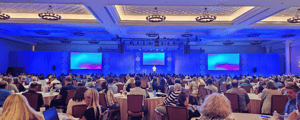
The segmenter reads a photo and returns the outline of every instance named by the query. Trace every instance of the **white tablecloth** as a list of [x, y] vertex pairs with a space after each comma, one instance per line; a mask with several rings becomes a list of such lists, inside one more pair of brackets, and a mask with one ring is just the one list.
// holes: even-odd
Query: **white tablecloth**
[[[260, 114], [254, 114], [240, 113], [232, 113], [229, 118], [232, 118], [236, 120], [260, 120], [259, 117], [260, 119]], [[197, 120], [197, 118], [193, 118], [190, 120]], [[271, 117], [270, 115], [269, 117]]]
[[249, 109], [249, 113], [258, 114], [260, 114], [261, 104], [261, 100], [260, 95], [259, 95], [248, 93], [249, 99], [250, 97], [250, 102], [248, 107]]
[[[41, 93], [43, 96], [44, 104], [49, 105], [50, 105], [51, 100], [60, 93], [56, 92], [55, 92], [51, 95], [50, 96], [50, 92], [38, 92], [36, 93]], [[17, 94], [21, 94], [25, 92], [20, 92], [22, 93], [15, 93]]]
[[[145, 100], [145, 104], [144, 106], [148, 109], [148, 113], [145, 117], [146, 120], [155, 120], [155, 114], [154, 110], [157, 106], [158, 104], [163, 103], [163, 102], [165, 98], [166, 97], [154, 97], [153, 93], [149, 93], [150, 97]], [[121, 119], [123, 120], [127, 120], [128, 119], [127, 112], [127, 97], [124, 95], [122, 95], [118, 93], [118, 94], [113, 95], [116, 97], [116, 98], [120, 106]]]

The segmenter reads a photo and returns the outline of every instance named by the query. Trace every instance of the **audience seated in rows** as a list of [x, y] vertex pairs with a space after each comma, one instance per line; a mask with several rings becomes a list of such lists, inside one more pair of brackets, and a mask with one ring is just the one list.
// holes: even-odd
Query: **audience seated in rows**
[[226, 91], [226, 93], [231, 93], [238, 94], [239, 98], [239, 103], [238, 103], [240, 110], [238, 111], [246, 112], [247, 110], [247, 106], [250, 101], [249, 97], [246, 91], [242, 88], [238, 88], [238, 82], [237, 80], [233, 80], [232, 83], [232, 88]]
[[85, 87], [79, 87], [76, 91], [74, 96], [70, 99], [68, 103], [67, 108], [66, 114], [72, 115], [72, 107], [75, 105], [84, 105], [86, 104], [84, 100], [84, 94], [88, 89]]

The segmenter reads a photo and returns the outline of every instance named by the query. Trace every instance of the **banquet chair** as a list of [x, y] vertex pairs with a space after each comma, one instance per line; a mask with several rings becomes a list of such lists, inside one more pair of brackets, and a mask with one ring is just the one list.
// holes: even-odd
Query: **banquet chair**
[[[189, 116], [189, 112], [187, 108], [185, 107], [170, 106], [166, 106], [166, 109], [168, 120], [188, 120]], [[178, 114], [179, 113], [181, 114]]]
[[[197, 98], [201, 99], [202, 100], [204, 100], [207, 95], [208, 95], [207, 91], [205, 87], [199, 87], [198, 90]], [[196, 100], [199, 101], [198, 99]]]
[[243, 89], [248, 93], [250, 93], [251, 89], [253, 89], [252, 86], [242, 86]]
[[108, 115], [108, 111], [110, 110], [106, 110], [106, 111], [102, 113], [100, 120], [107, 120]]
[[239, 98], [238, 94], [229, 93], [225, 93], [223, 94], [227, 97], [231, 104], [231, 108], [233, 112], [238, 112], [240, 110], [239, 105]]
[[216, 82], [213, 84], [216, 88], [217, 87], [219, 93], [220, 91], [219, 83]]
[[30, 93], [22, 93], [22, 96], [23, 94], [26, 98], [29, 104], [34, 110], [39, 111], [38, 100], [38, 94]]
[[[104, 93], [99, 93], [99, 104], [105, 109], [107, 109], [106, 96]], [[111, 116], [112, 113], [117, 112], [118, 112], [119, 115], [120, 111], [120, 108], [118, 109], [113, 109], [108, 111], [109, 115], [110, 113], [109, 120], [113, 120], [113, 117], [115, 116]]]
[[165, 120], [164, 116], [165, 118], [164, 114], [155, 109], [154, 112], [155, 110], [155, 119], [158, 120]]
[[67, 106], [69, 102], [70, 99], [75, 95], [76, 91], [77, 90], [67, 90], [67, 96], [65, 104], [60, 106], [56, 106], [56, 108], [64, 109], [64, 112], [66, 112]]
[[222, 84], [221, 86], [224, 94], [225, 92], [226, 94], [227, 88], [226, 84]]
[[273, 113], [275, 109], [277, 112], [278, 113], [284, 113], [286, 102], [287, 104], [288, 99], [286, 95], [272, 95], [271, 102], [271, 113]]
[[187, 81], [182, 81], [182, 87], [184, 87], [186, 86], [184, 85], [189, 83]]
[[137, 117], [141, 116], [142, 118], [143, 120], [144, 118], [144, 112], [142, 111], [143, 101], [143, 95], [127, 95], [127, 111], [128, 117]]
[[211, 95], [212, 94], [212, 90], [206, 89], [207, 91], [207, 95]]
[[118, 93], [121, 93], [121, 90], [123, 90], [124, 84], [116, 84], [116, 85], [118, 89]]
[[72, 116], [76, 118], [81, 118], [87, 108], [87, 105], [73, 105], [72, 108]]
[[40, 84], [38, 84], [37, 92], [38, 91], [43, 91], [41, 89], [42, 85]]

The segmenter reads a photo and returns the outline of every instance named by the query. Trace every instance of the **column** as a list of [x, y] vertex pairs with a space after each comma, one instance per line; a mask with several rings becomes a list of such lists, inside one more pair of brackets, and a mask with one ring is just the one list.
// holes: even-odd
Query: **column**
[[290, 75], [291, 74], [290, 67], [290, 45], [292, 41], [290, 40], [286, 40], [285, 43], [285, 55], [286, 67], [285, 65], [286, 69], [286, 75]]

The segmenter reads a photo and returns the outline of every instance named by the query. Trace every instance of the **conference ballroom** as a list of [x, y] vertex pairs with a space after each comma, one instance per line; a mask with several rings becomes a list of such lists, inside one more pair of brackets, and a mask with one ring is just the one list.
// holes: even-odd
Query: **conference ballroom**
[[152, 0], [148, 1], [142, 0], [0, 0], [0, 120], [300, 120], [300, 34], [300, 0]]

